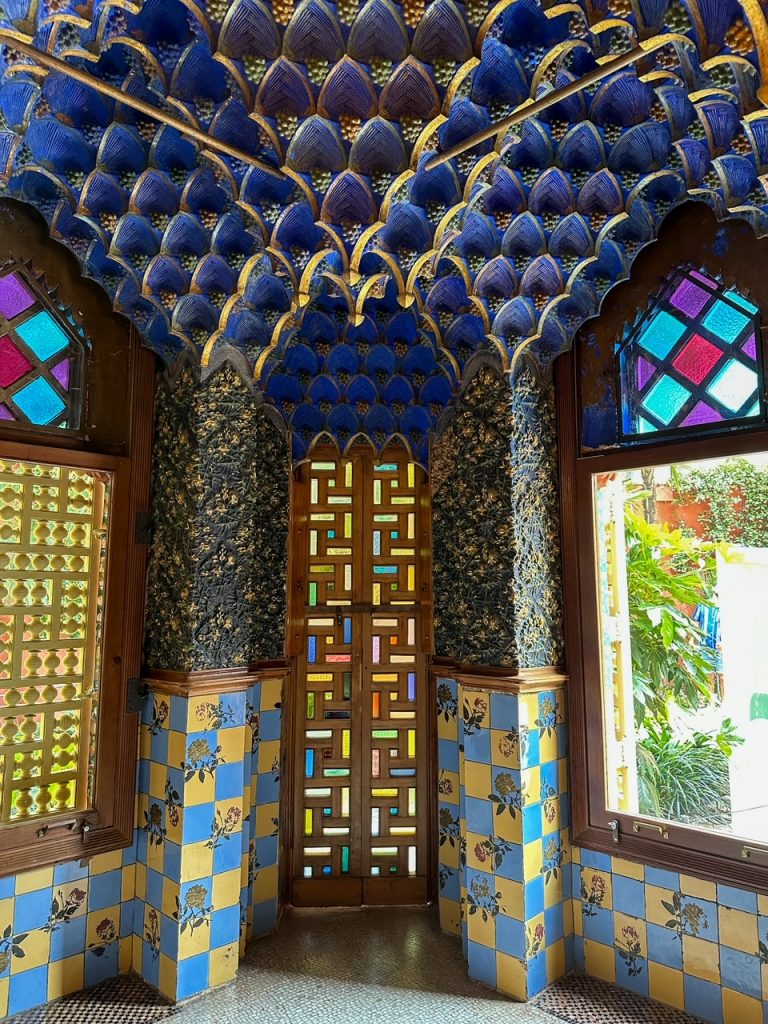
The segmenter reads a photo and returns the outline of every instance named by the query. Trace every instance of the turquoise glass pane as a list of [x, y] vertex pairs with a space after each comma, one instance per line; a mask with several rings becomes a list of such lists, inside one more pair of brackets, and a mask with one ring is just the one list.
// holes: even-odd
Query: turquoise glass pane
[[720, 403], [734, 412], [739, 411], [749, 399], [754, 396], [758, 385], [757, 374], [736, 360], [730, 360], [708, 388], [709, 393], [713, 395]]
[[712, 307], [703, 320], [704, 326], [722, 339], [731, 342], [735, 341], [750, 321], [747, 316], [726, 303], [718, 300]]
[[644, 408], [659, 420], [666, 425], [670, 424], [692, 393], [671, 377], [665, 376], [651, 390], [642, 403]]
[[660, 359], [665, 359], [674, 346], [684, 334], [686, 329], [685, 325], [665, 311], [659, 311], [649, 322], [638, 338], [637, 343], [646, 350]]
[[37, 378], [13, 395], [13, 401], [24, 414], [31, 423], [42, 425], [47, 424], [59, 417], [66, 408], [65, 404], [48, 383], [43, 378]]
[[746, 311], [751, 315], [754, 315], [758, 313], [758, 307], [753, 304], [733, 289], [725, 292], [726, 297]]
[[40, 361], [45, 361], [66, 347], [69, 343], [69, 339], [65, 333], [48, 313], [44, 311], [35, 315], [15, 329], [17, 333], [37, 357]]

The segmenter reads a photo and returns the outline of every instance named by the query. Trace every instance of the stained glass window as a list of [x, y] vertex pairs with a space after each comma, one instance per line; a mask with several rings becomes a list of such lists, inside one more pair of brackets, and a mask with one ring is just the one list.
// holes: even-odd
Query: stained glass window
[[92, 805], [97, 712], [100, 686], [102, 626], [112, 480], [108, 474], [73, 467], [0, 459], [0, 758], [0, 826], [59, 813], [87, 809]]
[[0, 271], [0, 421], [6, 424], [65, 429], [76, 429], [80, 426], [81, 404], [81, 379], [83, 366], [84, 342], [75, 324], [62, 308], [57, 310], [23, 267], [16, 266]]
[[690, 431], [701, 432], [736, 423], [761, 422], [765, 417], [761, 339], [759, 309], [736, 290], [694, 269], [679, 269], [669, 278], [657, 299], [626, 331], [617, 349], [619, 378], [621, 435], [628, 440], [644, 436]]

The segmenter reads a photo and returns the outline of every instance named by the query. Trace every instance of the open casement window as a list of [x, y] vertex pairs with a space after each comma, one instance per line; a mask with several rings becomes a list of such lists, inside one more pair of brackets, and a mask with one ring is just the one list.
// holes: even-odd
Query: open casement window
[[572, 351], [557, 361], [561, 446], [562, 506], [574, 843], [712, 879], [725, 879], [768, 892], [768, 802], [763, 781], [768, 729], [768, 637], [761, 617], [768, 604], [768, 526], [761, 495], [768, 504], [768, 437], [763, 330], [768, 294], [758, 269], [762, 243], [741, 239], [724, 248], [738, 254], [729, 270], [713, 257], [714, 218], [681, 211], [676, 232], [659, 242], [669, 261], [660, 285], [659, 263], [644, 262], [640, 273], [611, 292], [599, 317], [579, 331]]
[[[154, 359], [142, 348], [128, 325], [106, 311], [103, 295], [80, 279], [29, 218], [29, 265], [7, 257], [8, 247], [18, 252], [19, 236], [10, 237], [8, 211], [0, 206], [0, 738], [0, 874], [91, 855], [128, 845], [133, 833], [137, 716], [126, 707], [130, 678], [139, 677], [145, 549], [136, 543], [136, 515], [147, 509]], [[15, 210], [12, 219], [15, 230], [28, 217]]]

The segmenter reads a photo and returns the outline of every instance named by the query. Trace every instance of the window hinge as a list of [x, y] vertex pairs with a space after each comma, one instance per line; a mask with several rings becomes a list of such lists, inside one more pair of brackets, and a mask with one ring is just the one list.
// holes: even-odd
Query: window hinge
[[153, 523], [149, 512], [143, 511], [137, 512], [135, 523], [135, 543], [142, 545], [149, 545], [152, 540], [152, 531]]
[[149, 687], [145, 680], [140, 677], [130, 677], [127, 682], [127, 688], [126, 709], [128, 713], [141, 713], [144, 701], [149, 692]]

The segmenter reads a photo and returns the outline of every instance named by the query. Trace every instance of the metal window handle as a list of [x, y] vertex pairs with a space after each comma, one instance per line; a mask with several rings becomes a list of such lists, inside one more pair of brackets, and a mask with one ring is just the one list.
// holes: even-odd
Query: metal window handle
[[611, 830], [613, 842], [618, 844], [620, 840], [620, 825], [618, 819], [613, 819], [608, 822], [608, 828]]
[[659, 834], [663, 840], [667, 840], [669, 836], [668, 830], [660, 825], [636, 821], [632, 825], [633, 832], [638, 834], [643, 830], [653, 831]]

